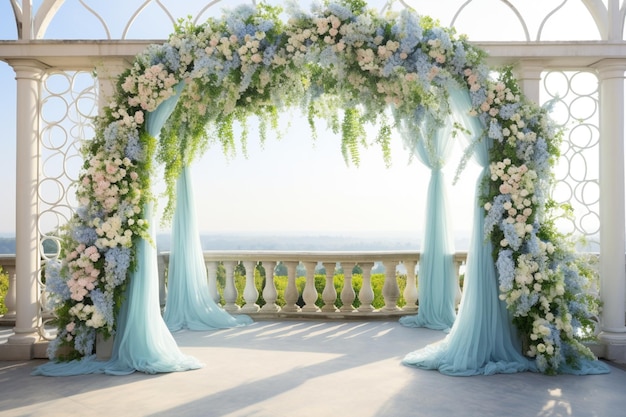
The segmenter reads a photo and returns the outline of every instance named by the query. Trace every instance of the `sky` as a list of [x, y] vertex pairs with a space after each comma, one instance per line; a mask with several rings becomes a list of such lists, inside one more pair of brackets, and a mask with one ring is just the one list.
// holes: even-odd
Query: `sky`
[[[303, 118], [296, 112], [282, 114], [283, 125], [290, 123], [279, 140], [272, 132], [264, 145], [251, 133], [245, 157], [241, 152], [232, 159], [226, 158], [219, 148], [211, 148], [193, 166], [192, 176], [200, 231], [206, 233], [243, 232], [296, 233], [304, 231], [370, 233], [393, 231], [419, 235], [423, 229], [424, 212], [429, 173], [417, 160], [409, 161], [409, 154], [396, 134], [392, 144], [392, 167], [386, 168], [378, 148], [362, 150], [360, 166], [346, 165], [340, 151], [340, 137], [320, 128], [317, 141], [313, 141]], [[15, 234], [15, 75], [10, 66], [0, 60], [0, 164], [4, 169], [2, 192], [6, 197], [0, 207], [0, 233], [10, 235]], [[472, 164], [466, 170], [457, 184], [450, 187], [448, 195], [455, 232], [465, 233], [470, 231], [475, 184], [478, 168]], [[0, 39], [16, 39], [9, 2], [0, 2]], [[59, 23], [50, 26], [49, 35], [62, 36], [67, 27], [62, 21], [82, 22], [81, 15], [73, 13], [68, 0], [59, 13]], [[448, 180], [452, 179], [463, 148], [458, 145], [445, 170]], [[86, 22], [70, 25], [72, 33], [65, 33], [65, 38], [78, 38], [80, 31], [92, 30]], [[145, 29], [146, 38], [155, 38], [151, 31], [154, 26], [137, 19], [136, 34]], [[464, 33], [459, 27], [471, 24], [471, 17], [458, 20], [457, 31]], [[405, 1], [413, 6], [437, 3], [418, 1]], [[103, 12], [115, 12], [115, 7], [111, 6]], [[161, 231], [167, 231], [170, 226], [162, 224]], [[491, 30], [497, 29], [499, 24], [494, 21]], [[156, 183], [155, 190], [159, 190], [162, 184]], [[385, 3], [374, 0], [376, 5]]]

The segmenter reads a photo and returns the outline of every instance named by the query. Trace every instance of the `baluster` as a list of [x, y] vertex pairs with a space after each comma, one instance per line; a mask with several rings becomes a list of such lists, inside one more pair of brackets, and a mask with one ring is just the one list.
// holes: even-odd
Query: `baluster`
[[234, 261], [225, 261], [224, 266], [226, 274], [225, 281], [225, 285], [223, 294], [225, 302], [224, 309], [229, 312], [236, 312], [240, 310], [240, 307], [236, 303], [238, 297], [238, 293], [235, 285], [234, 278], [234, 274], [235, 268], [238, 262]]
[[167, 294], [166, 277], [166, 268], [165, 255], [162, 253], [160, 253], [157, 258], [157, 266], [159, 285], [159, 301], [162, 312], [166, 303]]
[[282, 311], [287, 312], [298, 312], [301, 310], [297, 303], [299, 295], [298, 290], [296, 284], [296, 268], [299, 263], [292, 261], [290, 262], [285, 262], [288, 272], [288, 279], [287, 286], [285, 290], [284, 298], [286, 303], [282, 310]]
[[456, 278], [456, 288], [455, 305], [458, 309], [458, 306], [461, 300], [462, 296], [462, 294], [460, 286], [460, 271], [462, 266], [464, 265], [465, 261], [464, 259], [460, 259], [455, 256], [454, 261], [455, 270]]
[[383, 296], [385, 301], [385, 305], [381, 310], [388, 311], [394, 311], [399, 310], [397, 304], [400, 294], [399, 288], [396, 275], [396, 267], [397, 263], [394, 261], [384, 261], [383, 264], [385, 268], [385, 279], [383, 287]]
[[275, 284], [274, 277], [274, 273], [276, 262], [272, 261], [263, 261], [262, 265], [265, 271], [265, 285], [263, 289], [263, 297], [266, 303], [261, 307], [261, 311], [266, 312], [276, 312], [280, 311], [280, 307], [276, 304], [277, 296], [277, 290]]
[[348, 263], [341, 262], [341, 266], [343, 270], [344, 277], [344, 281], [342, 290], [340, 295], [342, 304], [340, 311], [345, 312], [351, 312], [355, 310], [353, 303], [355, 299], [356, 295], [352, 283], [352, 272], [355, 265], [356, 264], [352, 262]]
[[361, 267], [363, 272], [362, 277], [362, 285], [359, 294], [360, 305], [358, 309], [359, 312], [370, 312], [374, 311], [374, 307], [372, 305], [374, 298], [374, 293], [372, 288], [371, 279], [371, 271], [375, 263], [365, 262], [367, 263], [358, 263]]
[[310, 312], [319, 312], [320, 310], [315, 303], [318, 297], [317, 289], [315, 287], [315, 268], [318, 263], [309, 261], [303, 263], [306, 269], [306, 281], [303, 293], [303, 299], [305, 304], [301, 311]]
[[256, 261], [244, 261], [243, 264], [246, 271], [246, 282], [243, 295], [244, 295], [245, 304], [242, 308], [242, 312], [251, 313], [258, 312], [260, 308], [256, 302], [258, 299], [259, 293], [255, 283], [255, 279]]
[[415, 261], [403, 261], [407, 271], [406, 287], [403, 294], [406, 301], [403, 311], [412, 312], [416, 312], [418, 307], [416, 303], [418, 299], [418, 293], [416, 283], [416, 277], [415, 270], [417, 262]]
[[218, 261], [210, 261], [205, 263], [205, 266], [207, 270], [208, 284], [209, 294], [216, 304], [220, 305], [220, 297], [219, 292], [217, 286], [217, 279]]
[[335, 305], [335, 302], [337, 298], [337, 292], [334, 285], [334, 275], [336, 267], [336, 263], [331, 263], [326, 269], [326, 280], [324, 289], [322, 293], [322, 297], [324, 304], [321, 310], [325, 312], [337, 312], [339, 311]]

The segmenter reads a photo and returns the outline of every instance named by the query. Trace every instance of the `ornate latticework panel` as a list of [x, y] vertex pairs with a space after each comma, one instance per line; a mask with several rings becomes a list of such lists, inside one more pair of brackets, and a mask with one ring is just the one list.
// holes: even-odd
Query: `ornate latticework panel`
[[588, 250], [599, 251], [598, 235], [600, 226], [599, 209], [599, 138], [598, 79], [591, 71], [548, 71], [543, 76], [543, 93], [545, 101], [553, 101], [553, 118], [566, 130], [561, 149], [561, 157], [554, 172], [556, 181], [553, 197], [559, 202], [571, 204], [575, 217], [573, 221], [562, 219], [558, 226], [564, 231], [585, 236], [588, 240]]
[[67, 223], [77, 205], [72, 185], [76, 182], [84, 159], [80, 152], [82, 141], [93, 137], [94, 132], [92, 121], [98, 110], [98, 105], [96, 84], [92, 74], [85, 72], [51, 72], [46, 74], [42, 83], [41, 120], [40, 134], [41, 172], [38, 189], [39, 205], [39, 229], [44, 249], [50, 250], [54, 249], [53, 238], [61, 227]]

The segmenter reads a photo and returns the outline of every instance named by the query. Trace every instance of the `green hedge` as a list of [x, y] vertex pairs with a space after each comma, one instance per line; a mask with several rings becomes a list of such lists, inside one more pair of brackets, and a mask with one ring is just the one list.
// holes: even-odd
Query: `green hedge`
[[4, 314], [8, 311], [5, 305], [5, 297], [8, 291], [9, 283], [9, 279], [7, 271], [6, 273], [0, 266], [0, 314]]

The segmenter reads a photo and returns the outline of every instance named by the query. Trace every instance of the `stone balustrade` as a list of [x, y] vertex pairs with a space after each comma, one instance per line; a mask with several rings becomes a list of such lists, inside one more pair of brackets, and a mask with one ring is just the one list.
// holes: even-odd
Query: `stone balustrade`
[[[417, 276], [420, 254], [415, 251], [353, 252], [317, 252], [239, 251], [206, 251], [204, 255], [210, 292], [213, 299], [231, 313], [243, 313], [265, 318], [290, 317], [343, 318], [369, 316], [384, 317], [417, 313]], [[163, 307], [167, 296], [166, 282], [169, 253], [163, 251], [159, 256], [160, 298]], [[457, 252], [454, 257], [458, 278], [467, 256], [465, 252]], [[376, 294], [377, 287], [372, 284], [372, 276], [383, 274], [382, 294]], [[263, 288], [255, 280], [255, 270], [260, 266], [266, 272]], [[241, 295], [237, 289], [235, 280], [238, 274], [246, 282]], [[356, 266], [360, 271], [360, 286], [353, 285], [353, 272]], [[339, 269], [343, 278], [339, 289], [335, 283], [335, 276]], [[276, 283], [280, 279], [287, 281], [281, 294], [277, 288]], [[323, 290], [316, 288], [316, 277], [324, 280]], [[374, 306], [374, 299], [382, 295], [384, 305]], [[222, 268], [223, 282], [218, 284], [218, 268]], [[283, 276], [278, 273], [277, 265], [281, 265], [280, 270], [287, 272]], [[258, 305], [259, 295], [265, 304]], [[457, 302], [461, 301], [459, 288]], [[400, 298], [404, 299], [401, 306], [398, 302]], [[358, 306], [353, 305], [358, 299]], [[403, 288], [401, 293], [400, 280]]]
[[13, 324], [16, 317], [16, 276], [15, 272], [16, 266], [16, 258], [14, 254], [0, 254], [0, 267], [2, 267], [2, 271], [8, 275], [9, 283], [9, 287], [3, 301], [7, 310], [4, 315], [0, 315], [0, 325], [7, 324]]
[[[242, 313], [261, 318], [314, 317], [318, 318], [375, 317], [386, 317], [417, 313], [417, 272], [419, 265], [420, 253], [416, 251], [342, 252], [276, 251], [205, 251], [204, 256], [211, 297], [226, 310], [232, 313]], [[8, 311], [0, 317], [0, 324], [13, 325], [15, 319], [16, 297], [15, 255], [0, 255], [0, 265], [9, 277], [9, 289], [3, 300]], [[167, 266], [169, 262], [169, 252], [161, 252], [158, 256], [160, 298], [161, 306], [165, 305], [167, 294]], [[458, 278], [462, 273], [467, 254], [458, 251], [454, 257]], [[264, 279], [263, 289], [255, 280], [256, 269], [271, 272], [270, 279]], [[378, 287], [372, 284], [372, 277], [384, 275], [381, 295]], [[243, 291], [238, 290], [234, 279], [242, 272], [245, 283]], [[335, 276], [340, 271], [342, 276], [341, 289], [336, 289]], [[314, 281], [324, 277], [323, 290], [318, 291]], [[282, 290], [275, 285], [279, 279], [287, 279], [286, 287]], [[374, 300], [382, 297], [384, 305], [376, 306]], [[218, 269], [223, 275], [223, 284], [218, 281]], [[354, 285], [353, 278], [358, 275], [360, 279], [359, 285]], [[257, 304], [260, 294], [265, 302], [261, 305]], [[287, 272], [285, 276], [279, 276], [280, 269]], [[356, 267], [361, 270], [359, 274], [353, 273]], [[461, 299], [459, 289], [457, 302]]]
[[[414, 313], [417, 311], [417, 289], [420, 253], [412, 251], [345, 252], [277, 251], [205, 251], [204, 256], [210, 293], [213, 299], [231, 313], [244, 313], [260, 318], [286, 318], [291, 317], [340, 318], [353, 317], [382, 318]], [[9, 278], [9, 289], [3, 300], [8, 312], [0, 316], [0, 325], [14, 325], [16, 312], [16, 294], [15, 255], [0, 255], [0, 265]], [[165, 306], [167, 294], [167, 268], [169, 261], [169, 252], [161, 252], [158, 256], [160, 299], [161, 307]], [[458, 252], [453, 255], [458, 279], [463, 275], [467, 252]], [[384, 276], [381, 294], [377, 294], [379, 288], [372, 284], [372, 276]], [[262, 278], [271, 270], [271, 279], [255, 280], [256, 269], [264, 271]], [[240, 273], [246, 284], [240, 294], [235, 281]], [[359, 266], [360, 285], [355, 285], [353, 279], [357, 274], [352, 272]], [[319, 292], [314, 281], [324, 278], [323, 289]], [[341, 287], [336, 289], [335, 276], [341, 272]], [[275, 282], [286, 279], [287, 285], [282, 289], [277, 287]], [[374, 300], [383, 297], [383, 305], [375, 306]], [[218, 270], [221, 270], [222, 279], [218, 280]], [[265, 304], [259, 305], [259, 294]], [[456, 301], [460, 301], [460, 286]], [[284, 276], [279, 275], [282, 270], [286, 272]], [[599, 258], [597, 253], [589, 255]], [[403, 289], [400, 294], [401, 282]]]

